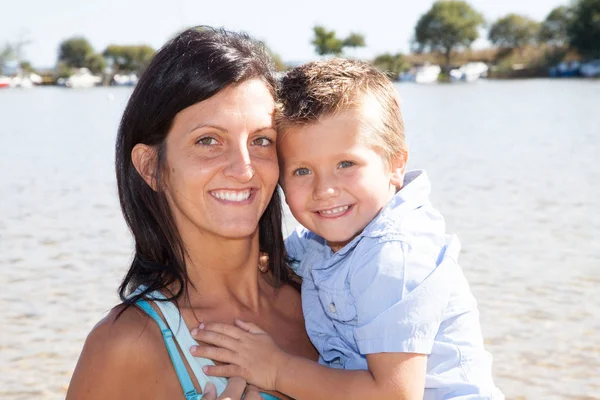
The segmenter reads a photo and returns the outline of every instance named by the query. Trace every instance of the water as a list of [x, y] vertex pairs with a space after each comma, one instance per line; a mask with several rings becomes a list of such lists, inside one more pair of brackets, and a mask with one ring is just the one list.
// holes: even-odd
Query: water
[[[459, 234], [464, 247], [461, 262], [480, 305], [486, 345], [495, 357], [494, 372], [496, 382], [510, 399], [600, 399], [600, 346], [597, 333], [600, 329], [600, 303], [596, 296], [600, 279], [600, 166], [600, 81], [564, 81], [534, 80], [434, 86], [399, 85], [410, 148], [410, 167], [427, 169], [433, 185], [433, 201], [447, 218], [449, 231]], [[118, 208], [113, 167], [113, 147], [118, 121], [131, 90], [110, 88], [77, 91], [57, 88], [38, 88], [30, 91], [0, 90], [0, 320], [0, 399], [62, 399], [88, 330], [117, 302], [116, 288], [131, 257], [131, 240]], [[296, 223], [287, 217], [286, 230]]]

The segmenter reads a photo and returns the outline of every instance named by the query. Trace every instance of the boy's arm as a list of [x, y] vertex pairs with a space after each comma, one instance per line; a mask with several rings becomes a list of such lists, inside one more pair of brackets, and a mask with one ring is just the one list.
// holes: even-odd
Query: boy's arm
[[236, 321], [237, 327], [223, 324], [206, 324], [192, 333], [195, 338], [212, 346], [202, 345], [192, 349], [192, 355], [209, 358], [229, 364], [210, 367], [205, 367], [204, 371], [207, 375], [228, 377], [239, 376], [251, 383], [267, 390], [276, 390], [299, 400], [306, 399], [422, 399], [425, 382], [426, 356], [421, 354], [401, 353], [384, 353], [367, 355], [369, 370], [340, 370], [327, 367], [301, 357], [288, 355], [275, 345], [272, 339], [263, 331], [254, 324]]
[[424, 392], [426, 363], [427, 359], [425, 355], [408, 353], [381, 353], [367, 355], [367, 359], [369, 370], [344, 370], [330, 368], [300, 357], [290, 357], [289, 361], [278, 374], [276, 385], [277, 390], [299, 400], [306, 399], [338, 399], [342, 400], [355, 399], [422, 399]]

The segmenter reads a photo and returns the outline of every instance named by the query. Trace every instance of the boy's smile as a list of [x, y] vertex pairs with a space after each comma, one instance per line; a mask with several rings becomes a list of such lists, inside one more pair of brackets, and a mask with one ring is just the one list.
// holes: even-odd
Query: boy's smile
[[326, 218], [334, 218], [339, 217], [344, 215], [351, 210], [352, 206], [353, 205], [344, 205], [346, 206], [334, 207], [327, 209], [317, 211], [320, 216]]
[[357, 236], [388, 202], [401, 184], [403, 178], [388, 165], [381, 153], [368, 144], [369, 135], [376, 134], [371, 131], [369, 120], [378, 116], [366, 115], [378, 111], [371, 108], [355, 107], [335, 115], [322, 117], [316, 122], [305, 125], [292, 127], [277, 141], [281, 168], [281, 183], [285, 192], [287, 202], [293, 215], [303, 226], [327, 240], [332, 250], [337, 251]]

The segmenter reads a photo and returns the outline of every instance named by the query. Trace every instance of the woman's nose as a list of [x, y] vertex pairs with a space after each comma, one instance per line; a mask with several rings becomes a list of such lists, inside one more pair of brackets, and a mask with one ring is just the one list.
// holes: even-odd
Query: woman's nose
[[229, 164], [224, 171], [225, 175], [233, 178], [240, 182], [246, 182], [252, 179], [254, 172], [250, 155], [249, 150], [245, 144], [231, 149], [229, 157]]

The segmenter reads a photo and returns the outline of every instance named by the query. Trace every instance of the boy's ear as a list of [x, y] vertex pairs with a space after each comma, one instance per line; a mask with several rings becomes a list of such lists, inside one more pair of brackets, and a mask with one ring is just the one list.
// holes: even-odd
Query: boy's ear
[[406, 155], [401, 155], [396, 157], [391, 160], [391, 164], [390, 183], [399, 189], [403, 186], [405, 172], [406, 166]]
[[132, 162], [138, 173], [151, 188], [155, 191], [157, 191], [156, 182], [155, 178], [157, 165], [156, 160], [156, 151], [154, 147], [139, 143], [134, 146], [134, 147], [131, 153]]

